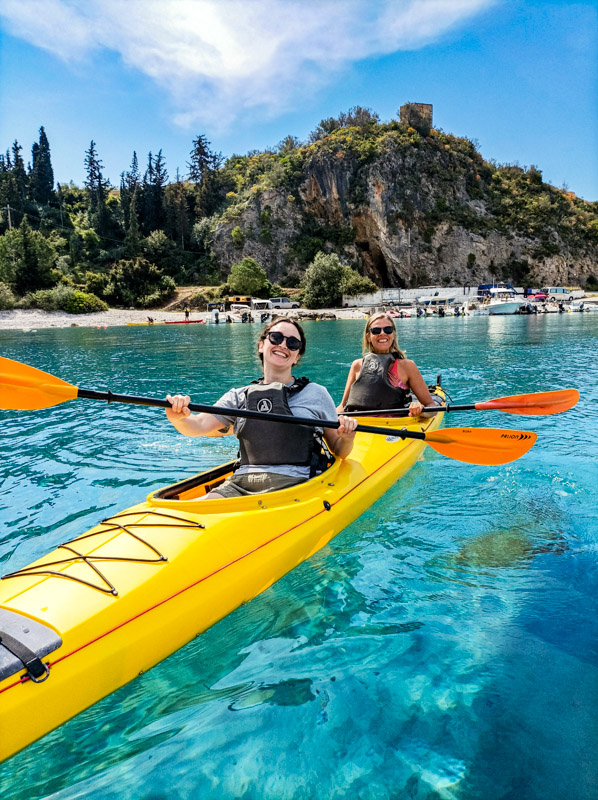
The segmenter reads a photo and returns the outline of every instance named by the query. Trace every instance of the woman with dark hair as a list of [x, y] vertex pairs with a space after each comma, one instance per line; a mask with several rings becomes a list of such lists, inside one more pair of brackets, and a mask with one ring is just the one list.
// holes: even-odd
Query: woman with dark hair
[[[435, 401], [415, 363], [407, 359], [405, 353], [398, 346], [395, 326], [393, 320], [382, 311], [369, 317], [364, 330], [362, 346], [363, 357], [352, 362], [342, 400], [338, 412], [389, 410], [409, 407], [409, 416], [419, 416], [424, 406], [433, 405]], [[412, 394], [418, 399], [413, 401]]]
[[[189, 436], [214, 436], [227, 434], [232, 428], [240, 443], [240, 466], [230, 478], [203, 499], [227, 498], [278, 490], [304, 482], [317, 473], [320, 460], [322, 434], [333, 456], [344, 458], [351, 452], [357, 421], [349, 417], [339, 417], [339, 429], [308, 428], [304, 426], [205, 413], [191, 414], [188, 407], [191, 398], [185, 395], [166, 395], [172, 407], [166, 410], [167, 417], [178, 431]], [[263, 378], [253, 384], [229, 391], [218, 400], [217, 406], [299, 416], [325, 420], [338, 418], [333, 400], [325, 388], [304, 378], [293, 378], [292, 371], [305, 351], [306, 343], [303, 329], [295, 319], [277, 317], [265, 327], [258, 342], [258, 353], [263, 369]]]

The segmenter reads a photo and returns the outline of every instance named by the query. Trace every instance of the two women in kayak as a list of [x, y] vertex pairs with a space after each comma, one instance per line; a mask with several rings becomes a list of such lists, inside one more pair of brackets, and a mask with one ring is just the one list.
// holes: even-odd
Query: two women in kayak
[[[189, 395], [166, 395], [172, 407], [166, 410], [167, 417], [178, 431], [189, 436], [215, 436], [227, 434], [231, 428], [240, 441], [240, 465], [231, 478], [206, 495], [206, 499], [227, 498], [282, 489], [304, 482], [322, 469], [322, 436], [332, 456], [344, 458], [351, 452], [357, 421], [351, 417], [339, 416], [339, 429], [308, 428], [304, 426], [202, 413], [192, 415], [189, 410]], [[275, 319], [264, 328], [257, 345], [264, 375], [260, 381], [228, 392], [215, 404], [220, 407], [251, 410], [326, 420], [337, 419], [334, 403], [326, 388], [305, 378], [294, 379], [292, 371], [305, 351], [305, 335], [299, 323], [288, 319]]]
[[[166, 410], [167, 417], [178, 431], [189, 436], [218, 436], [233, 432], [240, 441], [240, 465], [231, 477], [207, 495], [206, 499], [228, 498], [283, 489], [304, 482], [325, 469], [327, 463], [325, 443], [331, 455], [344, 459], [351, 453], [357, 420], [343, 413], [364, 410], [372, 412], [409, 407], [409, 416], [420, 415], [424, 405], [434, 405], [434, 400], [417, 366], [399, 349], [393, 321], [382, 312], [368, 319], [363, 338], [364, 357], [352, 363], [339, 412], [339, 429], [313, 428], [270, 421], [204, 413], [192, 415], [189, 409], [190, 397], [186, 395], [166, 395], [172, 407]], [[337, 410], [326, 388], [305, 378], [293, 378], [292, 371], [304, 353], [306, 344], [303, 329], [296, 320], [278, 317], [265, 327], [257, 344], [264, 375], [260, 381], [227, 392], [216, 403], [217, 407], [328, 420], [337, 418]]]

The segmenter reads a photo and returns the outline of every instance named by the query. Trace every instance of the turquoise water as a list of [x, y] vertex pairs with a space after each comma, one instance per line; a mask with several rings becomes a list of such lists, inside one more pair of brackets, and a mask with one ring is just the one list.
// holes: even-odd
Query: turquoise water
[[[596, 397], [597, 314], [534, 317], [397, 320], [401, 343], [431, 383], [439, 372], [454, 402], [472, 402], [510, 394], [576, 386], [583, 393], [578, 411], [550, 417], [520, 417], [492, 412], [449, 415], [445, 426], [509, 427], [538, 432], [537, 445], [519, 461], [500, 467], [469, 466], [427, 450], [424, 457], [387, 495], [314, 557], [161, 664], [0, 766], [1, 798], [199, 798], [385, 798], [483, 800], [589, 800], [598, 796], [598, 557], [598, 401]], [[230, 440], [191, 440], [175, 433], [160, 410], [75, 400], [42, 412], [0, 412], [0, 573], [16, 569], [161, 486], [223, 461], [235, 451]], [[162, 397], [167, 391], [186, 391], [198, 402], [213, 402], [226, 390], [256, 376], [255, 347], [259, 326], [216, 326], [46, 330], [33, 333], [0, 331], [0, 352], [83, 387]], [[359, 355], [360, 321], [307, 322], [308, 349], [301, 372], [326, 385], [339, 401], [350, 361]]]

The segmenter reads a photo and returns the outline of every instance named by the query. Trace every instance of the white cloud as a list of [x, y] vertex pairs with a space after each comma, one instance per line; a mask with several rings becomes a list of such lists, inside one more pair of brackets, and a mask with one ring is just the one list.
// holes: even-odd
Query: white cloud
[[104, 49], [119, 53], [124, 63], [150, 77], [171, 95], [178, 123], [187, 128], [199, 121], [226, 124], [244, 110], [259, 107], [272, 116], [297, 104], [304, 97], [333, 80], [347, 65], [368, 57], [384, 55], [398, 50], [415, 49], [431, 43], [459, 23], [494, 4], [495, 0], [0, 0], [0, 11], [11, 33], [70, 62], [81, 61]]

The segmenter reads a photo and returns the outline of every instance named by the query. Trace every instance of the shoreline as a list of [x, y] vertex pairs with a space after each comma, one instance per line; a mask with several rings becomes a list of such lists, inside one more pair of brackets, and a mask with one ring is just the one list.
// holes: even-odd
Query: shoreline
[[[79, 327], [90, 327], [101, 328], [125, 326], [129, 323], [145, 323], [151, 316], [155, 323], [167, 321], [184, 321], [183, 311], [173, 311], [126, 309], [110, 309], [106, 311], [74, 315], [59, 311], [48, 312], [37, 309], [14, 309], [0, 312], [0, 330], [18, 330], [29, 332], [41, 329]], [[299, 310], [298, 317], [304, 319], [316, 318], [335, 319], [365, 319], [367, 314], [359, 309], [323, 309], [315, 311]], [[200, 320], [207, 321], [212, 315], [208, 312], [193, 312], [189, 315], [191, 322]], [[280, 311], [280, 316], [288, 316], [289, 312]], [[254, 312], [254, 316], [259, 320], [259, 312]]]
[[[31, 332], [42, 329], [81, 327], [103, 328], [114, 327], [123, 327], [130, 323], [146, 323], [151, 316], [155, 323], [165, 322], [184, 321], [184, 314], [181, 310], [175, 311], [129, 309], [110, 309], [106, 311], [75, 315], [59, 311], [49, 312], [38, 309], [13, 309], [0, 312], [0, 330], [19, 330], [25, 332]], [[366, 309], [352, 307], [314, 310], [299, 309], [293, 313], [301, 320], [319, 319], [326, 320], [367, 319]], [[210, 312], [191, 311], [190, 318], [191, 322], [200, 320], [206, 322], [212, 317]], [[598, 295], [589, 295], [584, 301], [593, 306], [595, 311], [598, 307]], [[276, 309], [277, 314], [282, 317], [294, 315], [289, 311]], [[254, 312], [254, 317], [259, 324], [259, 312]]]

